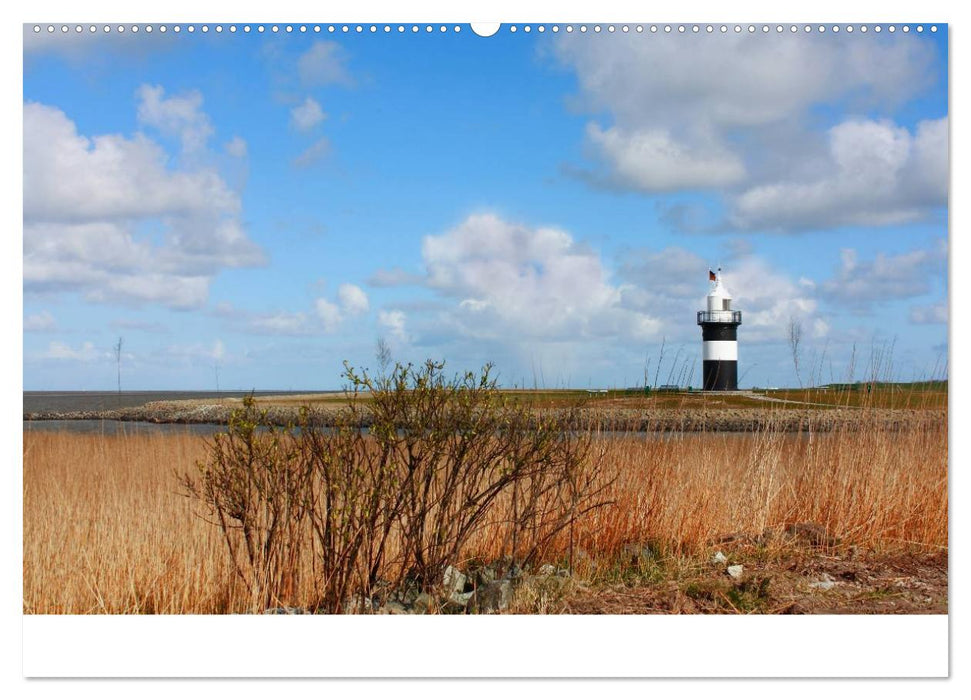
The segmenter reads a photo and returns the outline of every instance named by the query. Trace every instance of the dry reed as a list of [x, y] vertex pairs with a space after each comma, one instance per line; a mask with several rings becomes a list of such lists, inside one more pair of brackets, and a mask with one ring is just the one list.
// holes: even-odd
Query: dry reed
[[[591, 558], [609, 560], [624, 544], [651, 542], [685, 555], [701, 551], [713, 540], [731, 533], [754, 533], [796, 522], [818, 522], [842, 542], [886, 550], [948, 547], [947, 430], [944, 424], [938, 428], [887, 430], [836, 430], [825, 434], [776, 432], [769, 426], [753, 434], [693, 433], [607, 435], [596, 438], [594, 447], [609, 468], [605, 477], [614, 476], [611, 507], [598, 510], [576, 524], [575, 539]], [[24, 436], [24, 611], [34, 613], [216, 613], [253, 611], [245, 591], [236, 582], [219, 530], [194, 514], [192, 502], [179, 494], [176, 475], [205, 457], [205, 439], [187, 434], [110, 436], [28, 431]], [[497, 512], [471, 539], [462, 557], [497, 557], [508, 552], [508, 530], [500, 502]], [[565, 532], [544, 555], [551, 560], [568, 557]]]

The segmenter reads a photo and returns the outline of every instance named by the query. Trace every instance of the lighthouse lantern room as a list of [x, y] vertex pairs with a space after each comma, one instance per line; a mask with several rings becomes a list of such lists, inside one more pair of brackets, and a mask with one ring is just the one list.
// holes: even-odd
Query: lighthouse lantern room
[[717, 391], [738, 390], [737, 351], [737, 328], [742, 322], [741, 311], [731, 309], [732, 297], [721, 280], [721, 268], [716, 272], [709, 271], [710, 291], [707, 297], [707, 309], [697, 313], [697, 323], [702, 327], [703, 343], [703, 379], [702, 388], [706, 391]]

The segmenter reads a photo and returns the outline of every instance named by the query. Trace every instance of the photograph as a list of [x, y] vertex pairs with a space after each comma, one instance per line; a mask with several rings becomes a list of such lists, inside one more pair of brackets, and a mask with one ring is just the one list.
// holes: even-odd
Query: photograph
[[60, 616], [674, 616], [939, 616], [949, 613], [949, 28], [947, 23], [335, 23], [24, 23], [23, 28], [22, 390], [23, 617]]

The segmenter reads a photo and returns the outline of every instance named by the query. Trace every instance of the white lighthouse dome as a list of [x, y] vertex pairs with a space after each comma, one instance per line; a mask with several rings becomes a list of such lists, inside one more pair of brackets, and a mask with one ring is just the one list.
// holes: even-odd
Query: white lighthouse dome
[[729, 291], [725, 288], [719, 273], [711, 290], [707, 296], [707, 309], [709, 312], [720, 311], [730, 311], [732, 297]]

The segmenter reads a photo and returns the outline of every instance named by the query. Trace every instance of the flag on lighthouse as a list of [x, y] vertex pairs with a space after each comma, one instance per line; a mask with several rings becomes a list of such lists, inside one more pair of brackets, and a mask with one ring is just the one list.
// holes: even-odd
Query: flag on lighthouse
[[716, 275], [714, 271], [709, 270], [709, 281], [716, 281]]

